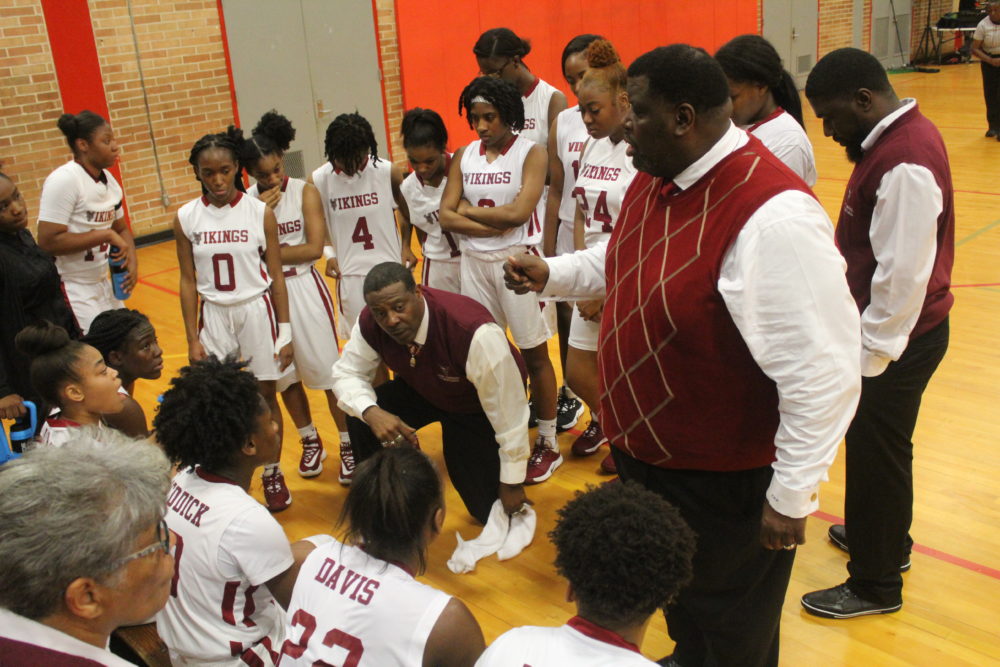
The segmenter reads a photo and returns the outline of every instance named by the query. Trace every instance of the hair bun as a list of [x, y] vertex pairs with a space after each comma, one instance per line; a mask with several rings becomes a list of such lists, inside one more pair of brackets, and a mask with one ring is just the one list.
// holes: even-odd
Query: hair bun
[[597, 39], [588, 45], [585, 52], [585, 56], [589, 67], [594, 68], [608, 67], [620, 62], [620, 57], [611, 42], [605, 39]]
[[295, 129], [288, 118], [272, 109], [263, 115], [252, 132], [253, 136], [264, 136], [269, 140], [282, 152], [287, 151], [296, 135]]
[[75, 114], [64, 113], [57, 119], [57, 128], [67, 137], [75, 137], [77, 133], [77, 120]]
[[46, 321], [39, 325], [30, 325], [21, 330], [15, 337], [15, 346], [18, 351], [32, 359], [56, 352], [67, 346], [72, 342], [67, 331], [63, 328]]

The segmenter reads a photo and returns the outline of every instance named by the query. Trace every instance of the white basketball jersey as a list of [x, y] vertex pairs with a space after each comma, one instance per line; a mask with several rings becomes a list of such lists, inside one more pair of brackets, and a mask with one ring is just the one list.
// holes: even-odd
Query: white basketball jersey
[[[302, 195], [306, 182], [302, 179], [286, 177], [281, 186], [282, 195], [274, 211], [278, 228], [279, 242], [281, 246], [293, 246], [304, 245], [307, 241], [305, 229], [305, 224], [302, 212]], [[296, 265], [283, 265], [283, 276], [288, 277], [309, 273], [313, 263], [305, 263]], [[260, 198], [258, 184], [254, 183], [248, 190], [247, 194], [256, 199]]]
[[550, 127], [549, 116], [549, 105], [553, 93], [558, 92], [556, 88], [540, 78], [536, 78], [535, 83], [522, 98], [524, 109], [525, 124], [520, 136], [547, 147], [548, 136]]
[[191, 242], [197, 281], [197, 291], [204, 300], [221, 305], [230, 305], [246, 301], [263, 293], [271, 284], [264, 259], [266, 244], [264, 225], [266, 205], [258, 199], [237, 192], [236, 198], [226, 206], [216, 207], [203, 196], [187, 203], [179, 209], [178, 216], [184, 236]]
[[264, 584], [293, 565], [291, 548], [281, 527], [264, 507], [233, 482], [198, 469], [181, 471], [173, 479], [167, 501], [166, 522], [175, 539], [175, 572], [166, 606], [156, 617], [158, 633], [170, 650], [182, 656], [208, 662], [232, 661], [260, 641], [274, 653], [275, 661], [284, 635], [285, 615]]
[[631, 159], [626, 153], [628, 145], [624, 140], [614, 144], [609, 137], [591, 141], [587, 145], [581, 161], [580, 171], [574, 191], [574, 196], [579, 204], [585, 217], [585, 243], [588, 248], [609, 237], [617, 221], [621, 208], [622, 199], [636, 172]]
[[569, 625], [559, 627], [526, 626], [512, 629], [500, 636], [489, 646], [476, 663], [476, 667], [604, 667], [612, 665], [616, 667], [647, 667], [657, 665], [632, 649], [601, 639], [602, 631], [610, 638], [617, 636], [610, 632], [590, 625], [597, 630], [588, 635]]
[[396, 206], [391, 187], [391, 164], [382, 158], [376, 163], [370, 156], [362, 169], [353, 176], [348, 176], [327, 162], [312, 173], [313, 180], [323, 200], [325, 217], [330, 237], [336, 251], [340, 270], [343, 275], [365, 276], [372, 267], [386, 261], [401, 262], [401, 240], [394, 213]]
[[[110, 228], [117, 219], [124, 216], [122, 205], [123, 194], [122, 189], [111, 173], [104, 169], [101, 179], [95, 180], [78, 162], [70, 161], [51, 172], [43, 184], [39, 208], [39, 220], [66, 225], [70, 233], [83, 233]], [[72, 281], [93, 283], [108, 280], [109, 272], [108, 266], [109, 244], [105, 243], [85, 250], [55, 257], [56, 266], [61, 277]]]
[[574, 106], [561, 112], [557, 118], [557, 146], [558, 156], [562, 164], [564, 177], [559, 210], [559, 220], [572, 225], [575, 216], [576, 200], [572, 194], [579, 171], [580, 161], [580, 154], [589, 137], [580, 112], [579, 106]]
[[360, 549], [331, 539], [311, 552], [301, 567], [288, 611], [289, 624], [280, 662], [281, 666], [326, 664], [365, 667], [420, 667], [429, 634], [450, 599], [449, 595], [416, 581], [412, 575], [396, 565], [370, 556]]
[[817, 179], [817, 174], [812, 146], [808, 136], [792, 115], [779, 108], [772, 114], [763, 120], [744, 129], [755, 136], [777, 157], [804, 180], [810, 187], [814, 186]]
[[[535, 143], [519, 135], [514, 135], [514, 139], [506, 146], [492, 163], [487, 161], [485, 147], [479, 139], [467, 146], [462, 156], [461, 169], [463, 180], [463, 195], [473, 206], [488, 207], [497, 207], [513, 202], [522, 187], [524, 161]], [[527, 243], [529, 226], [540, 226], [537, 207], [526, 223], [493, 237], [467, 237], [464, 241], [464, 248], [481, 252], [491, 252]]]
[[[423, 257], [434, 260], [445, 260], [460, 257], [460, 235], [442, 230], [439, 221], [440, 200], [447, 182], [447, 175], [436, 188], [425, 183], [415, 172], [411, 172], [404, 180], [400, 188], [409, 210], [410, 222], [427, 235], [422, 248]], [[450, 154], [446, 160], [445, 169], [446, 173], [451, 159]]]

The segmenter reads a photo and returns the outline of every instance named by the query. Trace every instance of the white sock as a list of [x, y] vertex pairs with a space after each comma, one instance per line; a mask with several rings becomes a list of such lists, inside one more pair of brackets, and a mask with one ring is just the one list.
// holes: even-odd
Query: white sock
[[306, 439], [318, 437], [318, 433], [313, 423], [309, 423], [307, 426], [297, 429], [300, 437], [300, 439]]
[[547, 420], [539, 419], [537, 420], [538, 428], [538, 435], [545, 437], [548, 440], [554, 441], [556, 436], [556, 419]]
[[267, 464], [263, 466], [264, 470], [261, 477], [268, 477], [273, 475], [280, 471], [280, 463], [275, 463]]
[[343, 431], [339, 431], [340, 443], [345, 444], [350, 444], [350, 439], [349, 432]]
[[565, 398], [570, 399], [574, 399], [578, 398], [576, 394], [572, 391], [568, 385], [564, 385], [562, 388], [562, 393]]

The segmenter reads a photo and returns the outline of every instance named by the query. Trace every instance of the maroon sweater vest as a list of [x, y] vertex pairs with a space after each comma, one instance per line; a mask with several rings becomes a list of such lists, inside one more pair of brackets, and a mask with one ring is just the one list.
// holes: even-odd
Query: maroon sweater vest
[[727, 471], [746, 470], [769, 465], [775, 457], [774, 438], [779, 421], [776, 385], [758, 368], [731, 317], [717, 288], [723, 258], [750, 216], [773, 196], [790, 189], [812, 194], [801, 180], [751, 135], [748, 144], [727, 156], [692, 186], [684, 191], [640, 171], [625, 195], [619, 220], [610, 240], [606, 260], [607, 299], [602, 320], [598, 360], [601, 395], [601, 425], [611, 442], [635, 458], [663, 468]]
[[950, 291], [951, 272], [954, 260], [954, 211], [953, 192], [949, 161], [943, 139], [935, 126], [915, 106], [890, 125], [856, 165], [847, 186], [836, 232], [837, 244], [847, 263], [847, 279], [852, 295], [862, 313], [871, 301], [870, 291], [872, 278], [877, 267], [869, 236], [872, 216], [876, 202], [876, 193], [885, 173], [902, 163], [921, 165], [930, 171], [942, 193], [943, 206], [937, 220], [937, 245], [936, 254], [921, 313], [910, 335], [911, 339], [925, 333], [945, 319], [955, 299]]
[[[410, 365], [411, 356], [407, 347], [396, 342], [378, 326], [369, 308], [365, 306], [359, 317], [359, 326], [363, 338], [382, 358], [396, 378], [401, 378], [430, 403], [443, 411], [462, 414], [471, 414], [484, 412], [476, 388], [466, 377], [465, 369], [473, 336], [479, 327], [495, 321], [485, 307], [468, 297], [423, 286], [421, 289], [430, 320], [425, 345], [421, 347], [414, 366]], [[509, 342], [507, 343], [521, 373], [522, 381], [526, 379], [525, 365], [518, 350]]]

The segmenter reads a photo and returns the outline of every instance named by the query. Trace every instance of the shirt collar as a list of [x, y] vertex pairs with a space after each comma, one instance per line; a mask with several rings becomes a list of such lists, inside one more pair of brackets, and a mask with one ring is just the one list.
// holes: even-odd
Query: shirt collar
[[108, 665], [127, 664], [109, 651], [92, 645], [49, 626], [16, 614], [4, 608], [0, 608], [0, 636], [16, 641], [45, 648], [72, 656], [89, 659], [101, 664]]
[[884, 132], [889, 127], [904, 114], [910, 110], [916, 107], [916, 100], [912, 97], [901, 100], [902, 104], [898, 109], [884, 117], [876, 124], [863, 141], [861, 145], [861, 149], [867, 152], [876, 142]]
[[570, 627], [584, 635], [596, 640], [632, 651], [636, 653], [640, 652], [638, 647], [625, 639], [617, 633], [596, 624], [591, 621], [580, 616], [576, 616], [568, 620], [566, 625]]
[[673, 183], [677, 188], [684, 190], [692, 186], [713, 168], [717, 164], [728, 155], [747, 144], [749, 140], [747, 133], [737, 127], [730, 120], [728, 129], [716, 143], [703, 155], [685, 169], [673, 179]]
[[424, 306], [424, 314], [414, 339], [414, 343], [421, 346], [425, 345], [428, 333], [430, 316], [430, 311], [427, 305], [426, 299], [421, 296]]

